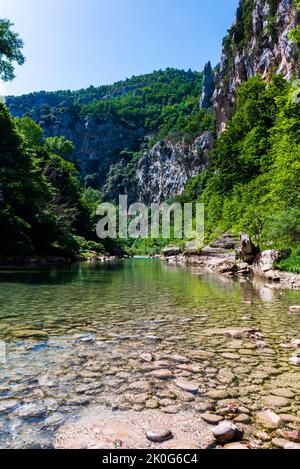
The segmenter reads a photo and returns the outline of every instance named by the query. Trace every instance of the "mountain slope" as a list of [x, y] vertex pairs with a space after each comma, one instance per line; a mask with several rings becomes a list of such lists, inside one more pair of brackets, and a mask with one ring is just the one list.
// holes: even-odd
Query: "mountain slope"
[[186, 118], [198, 111], [198, 101], [201, 90], [202, 74], [197, 72], [169, 69], [133, 78], [109, 86], [95, 87], [73, 92], [69, 91], [59, 91], [55, 93], [40, 92], [18, 97], [8, 97], [7, 104], [14, 117], [28, 115], [33, 119], [43, 128], [46, 136], [64, 136], [74, 142], [76, 149], [72, 159], [80, 165], [82, 179], [89, 185], [96, 187], [103, 187], [110, 167], [120, 161], [122, 152], [136, 152], [140, 150], [143, 143], [147, 143], [149, 138], [158, 135], [166, 136], [170, 133], [184, 131]]

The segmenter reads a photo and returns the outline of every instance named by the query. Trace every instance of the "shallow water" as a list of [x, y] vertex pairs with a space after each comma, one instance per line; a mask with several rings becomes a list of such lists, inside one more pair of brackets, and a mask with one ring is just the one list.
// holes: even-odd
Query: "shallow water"
[[[236, 419], [245, 429], [247, 438], [255, 445], [263, 444], [254, 434], [259, 428], [255, 416], [263, 408], [273, 408], [278, 413], [300, 418], [300, 368], [288, 363], [295, 350], [282, 348], [279, 344], [300, 338], [300, 315], [289, 313], [289, 306], [300, 303], [300, 292], [275, 290], [262, 283], [204, 273], [195, 268], [168, 266], [157, 260], [134, 259], [101, 264], [81, 264], [48, 269], [30, 268], [0, 270], [0, 339], [6, 343], [6, 363], [0, 363], [0, 448], [52, 448], [55, 431], [68, 419], [77, 417], [87, 406], [104, 405], [109, 408], [142, 412], [146, 408], [157, 408], [166, 413], [175, 414], [187, 409], [196, 412], [207, 411]], [[200, 388], [198, 394], [194, 395], [176, 388], [174, 378], [190, 380]], [[239, 337], [227, 337], [226, 329], [253, 328]], [[159, 369], [171, 371], [172, 377], [166, 380], [153, 376], [152, 372]], [[152, 363], [143, 362], [140, 357], [145, 351], [154, 353], [156, 360]], [[291, 422], [286, 427], [293, 428], [300, 424]]]

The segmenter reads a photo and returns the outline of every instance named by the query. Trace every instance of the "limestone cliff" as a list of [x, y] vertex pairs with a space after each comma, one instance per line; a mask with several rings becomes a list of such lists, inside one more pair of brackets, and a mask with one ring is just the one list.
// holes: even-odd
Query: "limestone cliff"
[[227, 121], [234, 111], [236, 102], [236, 92], [240, 84], [256, 74], [260, 74], [266, 79], [271, 72], [281, 73], [288, 79], [299, 72], [300, 64], [299, 46], [291, 42], [288, 37], [289, 33], [299, 22], [299, 13], [296, 9], [294, 0], [240, 0], [238, 7], [235, 21], [223, 43], [223, 50], [220, 64], [215, 74], [215, 90], [213, 101], [216, 114], [218, 132], [224, 130]]
[[166, 140], [158, 142], [150, 151], [145, 152], [139, 163], [137, 174], [137, 188], [140, 199], [146, 203], [150, 203], [161, 202], [182, 193], [188, 180], [209, 167], [209, 152], [212, 148], [214, 139], [211, 131], [205, 131], [202, 135], [197, 138], [194, 143], [190, 145], [182, 142], [174, 144]]

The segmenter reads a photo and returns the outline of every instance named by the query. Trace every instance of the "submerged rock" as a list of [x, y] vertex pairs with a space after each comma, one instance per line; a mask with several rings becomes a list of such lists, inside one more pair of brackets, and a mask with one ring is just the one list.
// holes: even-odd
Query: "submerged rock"
[[146, 436], [149, 441], [157, 443], [161, 443], [171, 439], [172, 437], [173, 439], [173, 435], [170, 429], [157, 429], [155, 430], [147, 431]]
[[213, 434], [217, 441], [224, 444], [232, 442], [234, 440], [238, 440], [242, 438], [243, 434], [243, 433], [237, 426], [232, 423], [228, 421], [222, 421], [218, 426], [214, 428]]
[[189, 381], [185, 381], [181, 379], [177, 379], [174, 384], [179, 388], [183, 390], [184, 391], [189, 392], [193, 394], [197, 394], [199, 389], [199, 387], [195, 384]]
[[264, 428], [271, 429], [276, 429], [282, 426], [283, 422], [281, 418], [277, 414], [270, 410], [266, 410], [266, 411], [259, 412], [256, 417], [257, 417], [258, 424], [259, 422]]
[[146, 352], [142, 354], [141, 353], [141, 357], [140, 355], [141, 360], [149, 363], [155, 360], [155, 356], [151, 353], [150, 352]]
[[223, 449], [228, 450], [249, 450], [249, 447], [245, 444], [244, 444], [237, 442], [233, 442], [235, 443], [230, 443], [225, 445], [223, 448]]
[[218, 415], [206, 413], [205, 413], [201, 415], [201, 418], [206, 422], [210, 424], [217, 424], [222, 421], [223, 421], [223, 417]]
[[290, 363], [295, 366], [299, 366], [300, 364], [300, 357], [296, 356], [292, 356], [290, 359]]
[[151, 377], [159, 379], [164, 380], [172, 379], [174, 377], [173, 372], [167, 369], [159, 369], [157, 370], [151, 371], [149, 374]]
[[289, 309], [290, 312], [293, 312], [300, 313], [300, 305], [293, 305], [295, 306], [291, 306]]
[[289, 405], [289, 401], [284, 397], [276, 396], [268, 396], [263, 398], [263, 404], [267, 406], [268, 407], [284, 407]]

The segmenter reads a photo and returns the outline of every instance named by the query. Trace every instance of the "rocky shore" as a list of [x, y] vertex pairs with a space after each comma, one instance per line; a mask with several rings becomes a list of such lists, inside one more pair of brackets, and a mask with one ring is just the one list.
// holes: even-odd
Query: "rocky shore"
[[200, 249], [189, 247], [183, 250], [174, 246], [169, 246], [164, 249], [161, 258], [166, 262], [171, 264], [194, 265], [213, 272], [230, 276], [254, 276], [272, 282], [273, 288], [283, 288], [300, 289], [300, 274], [296, 274], [279, 270], [274, 268], [274, 264], [281, 258], [282, 254], [280, 251], [270, 250], [254, 252], [254, 255], [243, 254], [240, 239], [226, 233], [223, 237], [211, 245]]
[[72, 258], [47, 256], [25, 257], [6, 257], [0, 258], [0, 266], [5, 267], [12, 266], [16, 267], [21, 266], [50, 266], [69, 265], [75, 262], [97, 262], [112, 261], [117, 259], [117, 256], [107, 255], [99, 255], [91, 253], [88, 257], [79, 255]]

